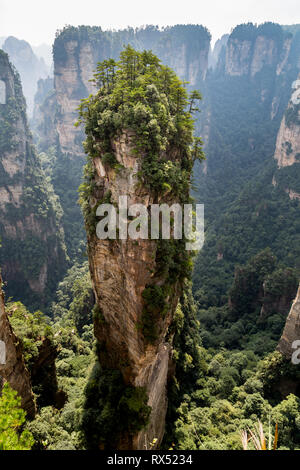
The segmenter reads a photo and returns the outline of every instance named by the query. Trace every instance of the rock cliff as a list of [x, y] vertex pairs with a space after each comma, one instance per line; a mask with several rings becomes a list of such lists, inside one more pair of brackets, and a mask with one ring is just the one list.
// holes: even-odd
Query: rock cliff
[[279, 25], [267, 23], [257, 27], [251, 24], [237, 26], [233, 31], [229, 37], [226, 50], [225, 71], [227, 75], [234, 76], [241, 76], [248, 75], [252, 77], [258, 73], [265, 67], [274, 68], [278, 76], [282, 71], [288, 60], [291, 49], [292, 41], [292, 36], [288, 33], [284, 33]]
[[34, 104], [34, 96], [37, 90], [37, 83], [39, 79], [47, 77], [50, 71], [50, 69], [45, 63], [43, 59], [39, 59], [34, 53], [29, 43], [23, 40], [20, 40], [10, 35], [5, 41], [2, 48], [9, 56], [10, 60], [16, 68], [20, 74], [24, 94], [27, 102], [28, 114], [31, 118]]
[[[145, 303], [142, 294], [148, 285], [161, 285], [166, 280], [154, 277], [153, 273], [157, 270], [157, 262], [156, 258], [157, 248], [155, 241], [145, 240], [103, 241], [88, 237], [90, 269], [97, 302], [103, 315], [104, 322], [95, 321], [95, 335], [106, 352], [102, 363], [121, 370], [126, 383], [146, 388], [149, 398], [148, 404], [152, 409], [150, 426], [134, 438], [133, 447], [142, 449], [156, 438], [160, 444], [164, 430], [164, 420], [167, 405], [166, 386], [171, 357], [171, 347], [167, 339], [167, 334], [181, 291], [180, 283], [173, 285], [172, 295], [167, 296], [168, 308], [163, 318], [158, 319], [156, 327], [158, 336], [154, 344], [146, 344], [142, 333], [138, 326], [141, 322]], [[114, 143], [117, 161], [125, 168], [118, 175], [113, 171], [105, 171], [99, 157], [94, 159], [95, 180], [105, 192], [112, 191], [111, 201], [117, 203], [120, 195], [129, 195], [128, 206], [137, 203], [145, 204], [147, 208], [154, 202], [154, 196], [142, 188], [136, 189], [138, 182], [137, 174], [140, 169], [139, 159], [133, 156], [128, 140], [128, 134], [124, 133], [122, 137]], [[156, 302], [154, 297], [151, 301]]]
[[34, 104], [33, 117], [31, 123], [32, 129], [38, 149], [43, 152], [48, 151], [51, 146], [55, 146], [57, 142], [56, 125], [55, 117], [57, 112], [56, 105], [56, 100], [54, 88], [54, 79], [47, 77], [49, 78], [39, 80], [37, 84], [37, 91], [34, 100]]
[[[166, 298], [168, 307], [162, 317], [150, 320], [157, 323], [155, 327], [157, 336], [154, 344], [147, 344], [141, 329], [145, 303], [143, 293], [148, 286], [162, 286], [167, 280], [154, 274], [158, 269], [158, 254], [156, 241], [147, 240], [119, 240], [113, 241], [99, 240], [94, 236], [88, 236], [88, 251], [92, 281], [96, 297], [96, 301], [101, 313], [101, 318], [95, 321], [95, 335], [102, 351], [100, 358], [102, 365], [121, 370], [125, 383], [139, 387], [145, 387], [149, 398], [148, 405], [152, 407], [150, 423], [146, 430], [133, 437], [132, 442], [125, 441], [125, 446], [140, 449], [148, 448], [153, 439], [157, 439], [157, 446], [161, 442], [164, 431], [164, 421], [167, 408], [167, 381], [171, 360], [171, 345], [168, 341], [168, 330], [182, 290], [180, 282], [175, 282], [170, 293]], [[142, 188], [136, 189], [138, 182], [137, 174], [140, 170], [140, 159], [133, 155], [128, 134], [126, 132], [114, 144], [116, 158], [123, 167], [119, 174], [112, 170], [104, 169], [99, 156], [93, 159], [95, 182], [99, 189], [97, 198], [91, 202], [92, 204], [102, 199], [105, 193], [111, 190], [111, 203], [118, 203], [119, 196], [128, 195], [128, 206], [137, 203], [143, 204], [148, 208], [155, 200], [153, 194]], [[151, 300], [154, 304], [156, 292], [154, 288]]]
[[300, 185], [299, 181], [300, 171], [300, 106], [300, 75], [298, 75], [298, 79], [293, 82], [292, 87], [292, 95], [281, 122], [280, 128], [277, 137], [274, 158], [277, 163], [277, 169], [274, 173], [273, 180], [273, 186], [279, 187], [283, 191], [288, 194], [291, 201], [300, 201]]
[[58, 200], [53, 194], [53, 190], [42, 171], [40, 162], [33, 144], [27, 121], [25, 103], [19, 77], [4, 52], [0, 50], [0, 82], [2, 90], [2, 99], [0, 103], [0, 233], [2, 245], [0, 251], [0, 256], [3, 274], [7, 283], [7, 294], [24, 302], [29, 306], [36, 305], [40, 306], [47, 301], [47, 296], [55, 289], [56, 283], [64, 272], [66, 261], [63, 232], [60, 223], [60, 208]]
[[[296, 349], [292, 347], [295, 340], [300, 340], [300, 286], [296, 297], [293, 303], [286, 322], [283, 333], [280, 340], [277, 348], [287, 359], [291, 359], [292, 354]], [[299, 346], [296, 347], [299, 348]]]
[[294, 96], [294, 102], [291, 100], [286, 111], [281, 123], [277, 138], [275, 154], [274, 155], [275, 160], [277, 160], [278, 168], [282, 168], [293, 165], [296, 163], [300, 163], [300, 108], [299, 104], [300, 100], [300, 74], [295, 82], [292, 94], [292, 99]]

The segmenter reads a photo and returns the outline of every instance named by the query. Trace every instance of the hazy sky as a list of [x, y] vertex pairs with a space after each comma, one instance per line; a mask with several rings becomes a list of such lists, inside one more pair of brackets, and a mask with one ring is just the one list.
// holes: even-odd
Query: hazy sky
[[19, 38], [24, 39], [35, 45], [45, 42], [51, 44], [54, 38], [55, 31], [67, 24], [77, 25], [83, 24], [100, 26], [104, 29], [122, 28], [128, 26], [139, 26], [147, 24], [164, 25], [171, 25], [181, 23], [197, 23], [205, 25], [212, 33], [214, 41], [223, 34], [229, 32], [232, 27], [238, 24], [250, 21], [258, 23], [266, 21], [273, 21], [282, 24], [291, 24], [300, 23], [300, 0], [142, 0], [0, 0], [0, 36], [14, 35]]

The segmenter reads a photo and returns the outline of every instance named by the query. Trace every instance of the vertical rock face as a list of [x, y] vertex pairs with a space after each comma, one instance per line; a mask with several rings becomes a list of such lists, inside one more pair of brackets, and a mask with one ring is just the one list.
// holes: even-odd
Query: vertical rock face
[[34, 108], [32, 121], [31, 121], [34, 134], [39, 137], [37, 142], [38, 146], [41, 151], [47, 151], [52, 146], [56, 145], [56, 124], [55, 120], [56, 110], [56, 102], [54, 88], [54, 79], [49, 77], [48, 78], [39, 80], [37, 86], [37, 91], [34, 100]]
[[56, 95], [57, 105], [59, 111], [57, 115], [56, 128], [59, 143], [62, 152], [70, 154], [73, 158], [77, 156], [82, 156], [83, 152], [82, 147], [82, 131], [74, 127], [78, 114], [77, 110], [81, 99], [87, 97], [93, 90], [92, 84], [88, 80], [92, 78], [96, 66], [97, 60], [94, 56], [94, 45], [90, 42], [86, 41], [82, 41], [78, 38], [74, 40], [66, 40], [61, 46], [64, 51], [64, 56], [62, 61], [58, 53], [55, 54], [54, 71], [54, 86]]
[[242, 41], [235, 39], [229, 38], [226, 51], [226, 58], [225, 69], [227, 75], [236, 76], [247, 75], [249, 72], [251, 52], [252, 52], [252, 46], [251, 42], [246, 40]]
[[2, 289], [2, 279], [0, 275], [0, 339], [5, 345], [5, 364], [0, 363], [0, 379], [3, 378], [5, 382], [9, 382], [12, 388], [16, 390], [20, 396], [22, 401], [22, 408], [26, 411], [29, 418], [33, 418], [35, 414], [35, 406], [34, 399], [31, 387], [30, 375], [25, 366], [22, 349], [20, 342], [15, 335], [10, 324], [5, 310], [4, 297]]
[[297, 81], [295, 81], [293, 94], [292, 95], [292, 99], [294, 96], [294, 101], [290, 101], [286, 112], [282, 120], [279, 132], [277, 137], [276, 148], [274, 156], [275, 160], [277, 160], [278, 168], [282, 168], [294, 165], [296, 163], [300, 163], [300, 108], [299, 104], [300, 100], [300, 74]]
[[287, 359], [291, 359], [292, 354], [296, 349], [292, 347], [295, 340], [300, 340], [300, 286], [296, 297], [294, 301], [287, 319], [283, 333], [277, 348]]
[[273, 179], [273, 185], [279, 186], [281, 190], [286, 192], [291, 200], [300, 201], [300, 146], [300, 75], [298, 75], [298, 79], [293, 82], [292, 89], [292, 95], [285, 113], [282, 119], [279, 131], [277, 136], [276, 147], [274, 155], [274, 158], [277, 162], [277, 169], [274, 174]]
[[[168, 308], [164, 315], [151, 321], [156, 323], [157, 338], [153, 344], [146, 343], [141, 329], [144, 301], [142, 294], [148, 285], [163, 285], [165, 281], [164, 277], [158, 277], [153, 274], [157, 269], [157, 242], [149, 240], [125, 240], [107, 241], [88, 235], [88, 251], [91, 275], [97, 303], [101, 313], [101, 320], [95, 320], [95, 335], [99, 342], [101, 350], [100, 359], [103, 366], [121, 370], [125, 383], [140, 387], [145, 387], [149, 398], [148, 405], [152, 407], [150, 422], [149, 426], [134, 437], [131, 442], [126, 441], [125, 448], [147, 449], [154, 438], [159, 446], [163, 436], [167, 406], [167, 379], [171, 361], [171, 345], [168, 339], [168, 330], [182, 290], [180, 282], [175, 283], [166, 300]], [[90, 201], [93, 205], [107, 193], [111, 191], [111, 202], [118, 203], [119, 196], [128, 195], [128, 206], [137, 203], [144, 204], [149, 210], [149, 205], [155, 202], [153, 194], [141, 187], [137, 177], [140, 167], [141, 158], [134, 156], [130, 142], [132, 135], [126, 130], [122, 136], [113, 143], [116, 159], [124, 167], [120, 171], [104, 168], [99, 157], [94, 158], [93, 163], [97, 190], [95, 199]], [[160, 202], [174, 203], [166, 198]]]
[[10, 36], [5, 41], [2, 48], [9, 56], [11, 61], [19, 72], [21, 77], [23, 90], [27, 103], [29, 116], [32, 116], [34, 102], [34, 98], [37, 88], [37, 83], [40, 78], [46, 78], [49, 73], [49, 69], [43, 59], [39, 59], [34, 53], [29, 43], [23, 40], [20, 40], [14, 37]]
[[213, 49], [211, 49], [209, 54], [208, 61], [208, 66], [214, 68], [215, 68], [218, 62], [220, 55], [224, 49], [226, 49], [227, 42], [229, 37], [229, 34], [224, 34], [221, 38], [217, 40], [215, 44]]
[[226, 75], [233, 76], [243, 76], [248, 75], [253, 77], [265, 67], [275, 68], [277, 75], [280, 75], [287, 63], [291, 49], [292, 41], [291, 34], [283, 32], [279, 25], [271, 24], [264, 24], [257, 27], [248, 23], [248, 25], [241, 25], [235, 28], [229, 37], [226, 50], [225, 69]]
[[8, 284], [7, 289], [7, 294], [16, 298], [31, 306], [46, 302], [48, 294], [55, 289], [56, 283], [65, 268], [66, 258], [62, 230], [59, 225], [59, 205], [43, 172], [33, 144], [26, 117], [25, 104], [19, 77], [11, 65], [6, 54], [0, 50], [0, 78], [4, 91], [0, 105], [0, 234], [2, 245], [0, 251], [0, 257], [4, 276]]
[[261, 70], [265, 66], [271, 66], [275, 64], [277, 65], [278, 55], [278, 49], [274, 40], [267, 38], [263, 36], [257, 36], [254, 47], [254, 51], [251, 66], [251, 75], [253, 76]]

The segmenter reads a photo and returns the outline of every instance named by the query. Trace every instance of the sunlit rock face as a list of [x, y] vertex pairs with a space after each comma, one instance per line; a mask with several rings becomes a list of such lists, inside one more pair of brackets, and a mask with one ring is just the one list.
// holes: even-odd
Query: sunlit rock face
[[[153, 344], [146, 341], [141, 327], [144, 304], [142, 293], [148, 285], [163, 285], [167, 279], [155, 274], [157, 270], [157, 244], [155, 240], [101, 240], [95, 235], [88, 235], [88, 254], [92, 281], [98, 307], [102, 318], [95, 318], [94, 323], [95, 335], [99, 343], [100, 353], [99, 358], [103, 367], [121, 370], [125, 383], [138, 387], [145, 387], [148, 395], [148, 405], [152, 408], [149, 425], [144, 430], [133, 436], [123, 436], [118, 448], [144, 449], [149, 447], [153, 440], [157, 439], [155, 446], [159, 446], [163, 437], [165, 426], [165, 417], [167, 409], [167, 381], [172, 369], [172, 338], [168, 333], [179, 298], [182, 292], [182, 282], [178, 281], [173, 284], [170, 294], [166, 300], [168, 308], [156, 321], [157, 338]], [[105, 167], [98, 157], [93, 158], [93, 164], [95, 183], [95, 191], [90, 200], [91, 207], [97, 204], [106, 192], [111, 191], [111, 203], [118, 203], [120, 196], [128, 196], [128, 206], [137, 203], [145, 205], [149, 209], [150, 204], [166, 202], [170, 205], [176, 201], [165, 196], [158, 201], [154, 200], [154, 195], [139, 184], [137, 175], [140, 169], [141, 158], [132, 152], [132, 134], [129, 130], [125, 132], [112, 143], [116, 159], [124, 167], [120, 170]]]
[[300, 93], [300, 73], [298, 79], [294, 81], [291, 99], [285, 114], [282, 120], [280, 128], [278, 133], [274, 157], [277, 161], [278, 169], [294, 165], [295, 164], [300, 163]]

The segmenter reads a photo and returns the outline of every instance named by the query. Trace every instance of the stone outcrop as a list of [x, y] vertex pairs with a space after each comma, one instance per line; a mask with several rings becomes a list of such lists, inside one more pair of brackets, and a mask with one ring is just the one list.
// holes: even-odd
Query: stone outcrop
[[51, 146], [55, 146], [57, 142], [57, 136], [55, 116], [57, 111], [56, 106], [56, 98], [54, 88], [54, 79], [49, 77], [45, 79], [40, 79], [37, 84], [37, 91], [35, 95], [33, 117], [31, 123], [32, 129], [35, 137], [37, 137], [37, 142], [39, 150], [43, 151], [47, 151]]
[[215, 44], [213, 49], [211, 50], [210, 51], [208, 59], [208, 66], [214, 68], [217, 66], [220, 55], [226, 48], [226, 46], [229, 36], [229, 34], [223, 34], [221, 38], [217, 40]]
[[275, 41], [272, 39], [259, 35], [256, 39], [254, 46], [254, 50], [252, 59], [251, 64], [250, 72], [251, 76], [255, 75], [265, 66], [273, 66], [276, 64], [280, 70], [281, 66], [282, 68], [281, 61], [279, 58], [279, 53], [278, 48]]
[[[88, 252], [92, 282], [100, 315], [94, 322], [95, 335], [99, 343], [101, 364], [104, 368], [108, 367], [121, 370], [125, 384], [137, 387], [145, 387], [149, 398], [148, 405], [152, 408], [149, 425], [135, 436], [127, 437], [119, 448], [146, 449], [155, 438], [158, 447], [163, 437], [167, 407], [167, 381], [171, 365], [171, 345], [168, 339], [168, 330], [182, 290], [181, 282], [176, 281], [166, 299], [168, 307], [166, 313], [153, 320], [158, 338], [153, 342], [146, 342], [141, 326], [145, 302], [142, 295], [147, 286], [163, 286], [165, 281], [163, 275], [157, 275], [157, 242], [153, 240], [100, 240], [94, 235], [88, 234]], [[115, 156], [122, 168], [117, 171], [102, 164], [100, 157], [93, 158], [93, 165], [95, 184], [94, 194], [90, 198], [90, 204], [92, 208], [109, 190], [112, 203], [118, 203], [120, 195], [128, 195], [128, 206], [137, 203], [143, 204], [147, 207], [154, 202], [154, 195], [143, 187], [139, 182], [137, 175], [140, 169], [141, 159], [133, 153], [131, 144], [132, 134], [126, 131], [112, 143]], [[160, 202], [172, 203], [165, 196]]]
[[63, 232], [60, 226], [59, 204], [41, 168], [41, 164], [34, 147], [26, 116], [26, 107], [18, 74], [10, 63], [6, 54], [0, 50], [0, 81], [3, 85], [5, 90], [5, 99], [0, 105], [0, 232], [1, 242], [0, 256], [3, 274], [7, 283], [7, 294], [24, 302], [29, 306], [36, 305], [41, 306], [46, 299], [47, 294], [55, 289], [56, 283], [63, 274], [66, 264], [66, 258]]
[[0, 365], [0, 377], [10, 384], [12, 388], [16, 390], [20, 396], [23, 409], [27, 412], [27, 416], [32, 419], [35, 415], [36, 410], [31, 385], [30, 375], [25, 365], [21, 343], [15, 335], [9, 321], [5, 310], [4, 297], [2, 289], [2, 279], [0, 275], [0, 340], [5, 344], [5, 363]]
[[249, 72], [251, 61], [250, 59], [252, 51], [252, 43], [246, 40], [242, 41], [235, 39], [229, 38], [227, 45], [226, 51], [226, 55], [225, 70], [227, 75], [236, 76], [247, 75]]
[[295, 277], [290, 283], [284, 284], [286, 279], [288, 278], [288, 273], [287, 271], [282, 274], [281, 288], [280, 292], [278, 288], [275, 294], [273, 290], [269, 292], [265, 281], [263, 284], [262, 291], [262, 295], [260, 299], [262, 305], [260, 313], [260, 316], [265, 318], [269, 315], [276, 313], [286, 316], [290, 310], [291, 305], [295, 297], [297, 290], [297, 282]]
[[293, 303], [286, 322], [283, 333], [280, 340], [277, 348], [287, 359], [291, 359], [292, 354], [296, 350], [293, 347], [293, 342], [300, 339], [300, 286], [296, 297]]
[[293, 200], [300, 200], [300, 194], [290, 189], [287, 189], [286, 191], [288, 194], [290, 199]]
[[[291, 101], [289, 103], [287, 110], [282, 120], [277, 138], [276, 147], [274, 157], [277, 162], [278, 168], [288, 167], [300, 162], [300, 110], [299, 106]], [[292, 94], [297, 101], [297, 93], [300, 93], [300, 74], [297, 81], [295, 81], [294, 90]]]

